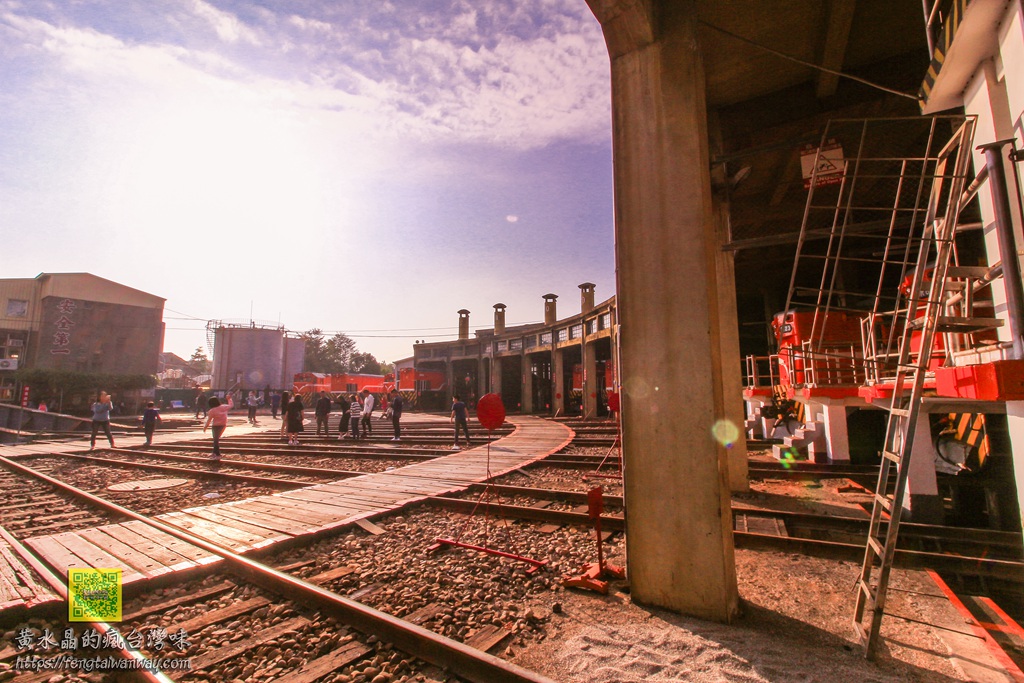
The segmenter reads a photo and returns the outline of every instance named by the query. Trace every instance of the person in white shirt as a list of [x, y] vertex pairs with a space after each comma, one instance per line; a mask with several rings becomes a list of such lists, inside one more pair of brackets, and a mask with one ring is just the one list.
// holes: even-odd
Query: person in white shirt
[[368, 389], [364, 389], [362, 393], [363, 398], [362, 405], [362, 413], [361, 417], [362, 431], [362, 437], [367, 438], [372, 432], [372, 424], [371, 419], [375, 404], [375, 397]]

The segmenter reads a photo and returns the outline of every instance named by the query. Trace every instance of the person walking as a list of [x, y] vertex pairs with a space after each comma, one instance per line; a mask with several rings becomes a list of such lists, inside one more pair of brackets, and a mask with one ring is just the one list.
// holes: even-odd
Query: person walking
[[454, 422], [454, 450], [460, 450], [459, 435], [459, 428], [462, 427], [465, 437], [467, 448], [470, 444], [470, 440], [468, 428], [468, 417], [466, 404], [460, 400], [460, 396], [456, 393], [453, 397], [452, 411], [450, 422]]
[[160, 412], [155, 406], [154, 402], [147, 402], [147, 407], [141, 418], [145, 435], [145, 446], [151, 446], [153, 437], [157, 422], [162, 422]]
[[350, 395], [350, 419], [351, 435], [353, 439], [359, 439], [360, 435], [360, 427], [363, 405], [358, 395], [354, 393]]
[[320, 397], [315, 405], [316, 435], [319, 436], [322, 428], [325, 436], [329, 438], [329, 417], [332, 407], [332, 401], [326, 391], [320, 391]]
[[275, 391], [271, 396], [270, 400], [271, 404], [272, 416], [273, 420], [278, 418], [277, 414], [281, 404], [281, 394]]
[[288, 405], [285, 414], [285, 420], [287, 428], [288, 440], [288, 445], [299, 446], [298, 434], [304, 431], [303, 423], [304, 419], [303, 411], [304, 407], [301, 396], [296, 393]]
[[249, 391], [246, 402], [248, 410], [248, 422], [252, 425], [256, 426], [256, 415], [259, 404], [259, 399], [255, 391]]
[[290, 393], [287, 391], [283, 391], [281, 397], [281, 418], [282, 420], [280, 432], [283, 441], [287, 431], [287, 421], [286, 416], [287, 410], [290, 400]]
[[208, 404], [208, 416], [204, 428], [204, 432], [212, 426], [213, 448], [212, 459], [217, 460], [221, 459], [220, 446], [220, 439], [226, 429], [229, 411], [234, 407], [233, 399], [230, 392], [226, 396], [227, 403], [223, 405], [217, 397], [210, 397]]
[[392, 388], [391, 395], [390, 407], [391, 414], [391, 418], [394, 434], [392, 441], [401, 441], [401, 436], [400, 420], [404, 406], [404, 400], [400, 393], [396, 390]]
[[195, 419], [199, 419], [199, 412], [202, 411], [204, 420], [206, 418], [209, 405], [209, 400], [204, 391], [200, 390], [199, 391], [196, 396], [195, 403]]
[[372, 424], [371, 420], [373, 411], [375, 406], [375, 397], [368, 389], [364, 389], [362, 393], [363, 398], [362, 409], [362, 437], [367, 439], [372, 432]]
[[90, 450], [94, 450], [97, 436], [99, 429], [103, 430], [109, 442], [111, 448], [115, 448], [114, 442], [110, 428], [110, 415], [113, 408], [112, 399], [108, 393], [104, 391], [100, 391], [96, 402], [92, 403], [92, 408], [93, 414], [91, 428]]

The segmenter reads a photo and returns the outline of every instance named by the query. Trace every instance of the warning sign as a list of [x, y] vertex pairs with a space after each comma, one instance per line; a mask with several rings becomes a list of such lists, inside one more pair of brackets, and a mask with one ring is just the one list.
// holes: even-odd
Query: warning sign
[[829, 139], [821, 148], [806, 144], [801, 150], [801, 167], [805, 190], [810, 189], [812, 182], [817, 187], [841, 182], [845, 173], [846, 164], [843, 154], [842, 146], [833, 139]]

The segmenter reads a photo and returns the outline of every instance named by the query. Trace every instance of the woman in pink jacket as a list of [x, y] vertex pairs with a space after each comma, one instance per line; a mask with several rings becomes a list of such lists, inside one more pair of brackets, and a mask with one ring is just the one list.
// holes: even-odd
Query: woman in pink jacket
[[214, 397], [210, 398], [209, 401], [207, 420], [204, 427], [204, 432], [212, 425], [213, 446], [212, 459], [220, 459], [219, 441], [221, 436], [225, 430], [227, 425], [228, 412], [234, 407], [232, 395], [227, 393], [227, 404], [222, 404], [218, 398]]

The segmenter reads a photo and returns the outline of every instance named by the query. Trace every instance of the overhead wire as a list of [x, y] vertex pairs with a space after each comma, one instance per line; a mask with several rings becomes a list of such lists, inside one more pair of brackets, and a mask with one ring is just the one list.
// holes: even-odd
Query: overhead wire
[[898, 96], [918, 101], [918, 96], [891, 88], [854, 75], [822, 66], [782, 52], [704, 21], [698, 22], [704, 26], [764, 51], [768, 52], [778, 57], [827, 73], [852, 80], [876, 89]]

